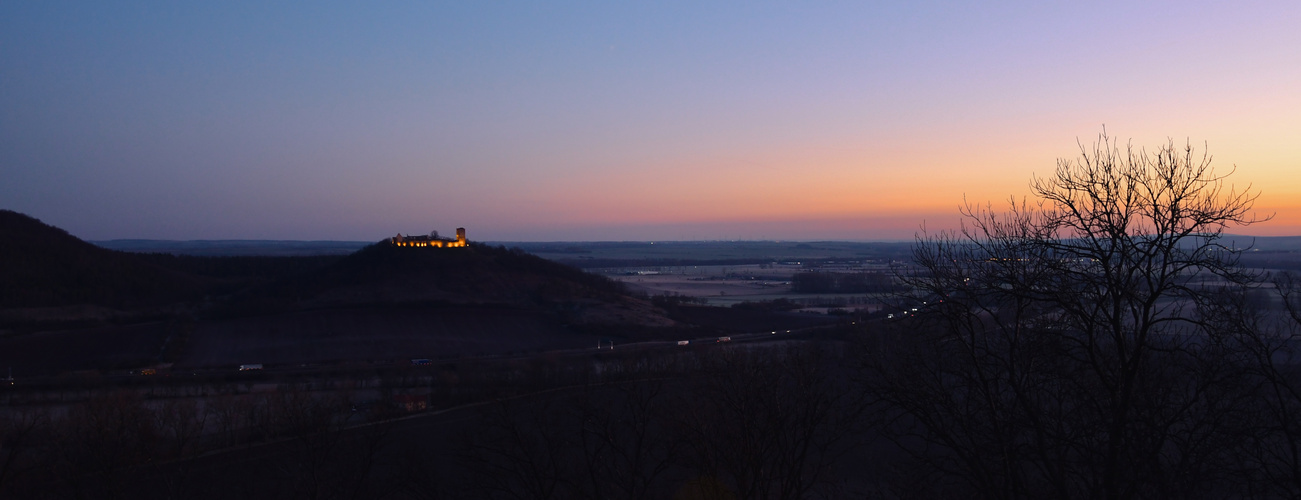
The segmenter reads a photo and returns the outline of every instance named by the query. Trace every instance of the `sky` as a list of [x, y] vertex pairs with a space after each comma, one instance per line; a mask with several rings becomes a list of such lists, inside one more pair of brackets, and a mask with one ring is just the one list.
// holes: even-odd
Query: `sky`
[[1301, 2], [489, 2], [113, 2], [0, 2], [0, 207], [25, 213], [84, 238], [369, 240], [467, 227], [471, 239], [503, 241], [618, 240], [893, 240], [955, 226], [963, 202], [1002, 204], [1027, 195], [1030, 178], [1051, 174], [1059, 158], [1073, 158], [1101, 132], [1150, 150], [1171, 142], [1207, 149], [1233, 186], [1261, 191], [1256, 208], [1274, 220], [1231, 232], [1260, 235], [1301, 235]]

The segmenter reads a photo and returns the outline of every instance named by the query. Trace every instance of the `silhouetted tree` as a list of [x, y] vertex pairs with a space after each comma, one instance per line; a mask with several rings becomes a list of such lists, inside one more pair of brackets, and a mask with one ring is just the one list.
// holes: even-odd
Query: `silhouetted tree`
[[578, 476], [575, 470], [577, 459], [573, 433], [558, 409], [556, 400], [545, 398], [539, 400], [502, 400], [481, 414], [481, 424], [476, 429], [473, 443], [460, 459], [469, 476], [462, 479], [466, 497], [535, 499], [566, 498], [573, 496], [573, 482]]
[[684, 399], [675, 406], [677, 415], [673, 420], [690, 473], [711, 488], [722, 486], [730, 496], [740, 499], [798, 499], [835, 490], [842, 459], [858, 445], [860, 418], [864, 401], [857, 392], [849, 390], [841, 373], [837, 373], [838, 361], [827, 350], [807, 345], [782, 348], [730, 349], [714, 354], [706, 366], [705, 375], [692, 390], [680, 394]]
[[1225, 186], [1227, 176], [1212, 169], [1210, 157], [1169, 143], [1152, 152], [1122, 146], [1103, 134], [1091, 149], [1081, 145], [1079, 158], [1059, 161], [1054, 175], [1030, 182], [1036, 201], [1013, 203], [1005, 213], [967, 204], [963, 229], [918, 239], [913, 251], [917, 269], [900, 277], [916, 291], [920, 315], [909, 331], [888, 335], [890, 345], [878, 353], [870, 386], [894, 414], [894, 434], [938, 479], [988, 498], [1104, 498], [1216, 496], [1216, 480], [1232, 469], [1232, 445], [1221, 440], [1250, 427], [1233, 404], [1244, 380], [1240, 344], [1222, 341], [1226, 334], [1213, 319], [1215, 287], [1246, 287], [1260, 278], [1238, 266], [1238, 251], [1224, 242], [1224, 229], [1259, 222], [1250, 212], [1257, 195]]
[[57, 454], [54, 469], [59, 482], [58, 487], [68, 487], [67, 495], [76, 498], [122, 498], [128, 485], [124, 471], [155, 458], [160, 442], [159, 432], [154, 416], [135, 393], [123, 389], [95, 396], [84, 403], [71, 407], [63, 420], [55, 423], [54, 448]]
[[1283, 314], [1270, 304], [1253, 298], [1252, 290], [1222, 289], [1215, 302], [1220, 308], [1214, 316], [1222, 330], [1230, 333], [1229, 341], [1239, 346], [1243, 365], [1249, 368], [1250, 384], [1244, 384], [1241, 390], [1251, 398], [1244, 407], [1252, 411], [1252, 432], [1242, 438], [1241, 476], [1245, 483], [1252, 485], [1251, 492], [1254, 496], [1266, 498], [1301, 498], [1301, 363], [1301, 285], [1294, 274], [1284, 272], [1276, 276], [1273, 282], [1281, 302]]
[[153, 412], [156, 420], [156, 425], [165, 440], [169, 442], [170, 453], [168, 455], [173, 458], [183, 458], [188, 457], [197, 450], [197, 441], [204, 433], [209, 413], [200, 407], [199, 403], [194, 399], [170, 399], [161, 403]]
[[575, 487], [583, 497], [595, 499], [611, 498], [644, 499], [665, 497], [662, 480], [678, 458], [681, 443], [673, 439], [666, 426], [672, 407], [665, 380], [652, 380], [608, 387], [590, 386], [574, 406], [571, 418], [579, 425], [576, 442], [581, 448], [582, 471]]
[[11, 487], [21, 476], [29, 476], [42, 462], [42, 437], [47, 436], [50, 419], [46, 412], [20, 409], [11, 409], [0, 414], [0, 497], [7, 497], [12, 494]]

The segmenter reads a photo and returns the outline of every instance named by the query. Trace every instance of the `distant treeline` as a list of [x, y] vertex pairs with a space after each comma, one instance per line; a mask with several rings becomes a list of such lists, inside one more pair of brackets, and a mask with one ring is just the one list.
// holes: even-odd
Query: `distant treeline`
[[792, 276], [791, 283], [792, 291], [798, 293], [879, 293], [891, 291], [893, 284], [891, 276], [887, 274], [863, 272], [859, 273], [799, 272]]
[[1241, 254], [1240, 262], [1244, 267], [1253, 268], [1272, 269], [1294, 271], [1301, 271], [1301, 251], [1264, 251], [1260, 252], [1247, 253]]

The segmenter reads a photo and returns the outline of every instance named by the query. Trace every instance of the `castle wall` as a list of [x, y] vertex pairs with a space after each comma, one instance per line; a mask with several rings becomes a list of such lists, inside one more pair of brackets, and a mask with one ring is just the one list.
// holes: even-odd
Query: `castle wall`
[[426, 236], [404, 236], [399, 234], [389, 239], [389, 242], [395, 246], [401, 247], [422, 248], [434, 247], [438, 248], [453, 247], [464, 247], [468, 246], [465, 228], [457, 228], [457, 236], [456, 240], [450, 240], [438, 238], [437, 239]]

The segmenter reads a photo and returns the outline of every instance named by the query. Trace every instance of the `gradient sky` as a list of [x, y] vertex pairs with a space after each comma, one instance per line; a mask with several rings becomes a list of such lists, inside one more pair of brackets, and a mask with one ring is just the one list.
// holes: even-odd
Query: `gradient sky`
[[1263, 191], [1256, 207], [1276, 220], [1236, 233], [1301, 235], [1301, 3], [1295, 2], [878, 2], [817, 3], [447, 2], [34, 2], [0, 2], [0, 207], [26, 213], [86, 239], [378, 239], [396, 234], [467, 227], [474, 240], [909, 239], [923, 222], [931, 229], [953, 226], [962, 200], [1000, 202], [1026, 193], [1030, 176], [1046, 174], [1103, 130], [1141, 146], [1206, 143], [1218, 166], [1238, 169], [1231, 181]]

